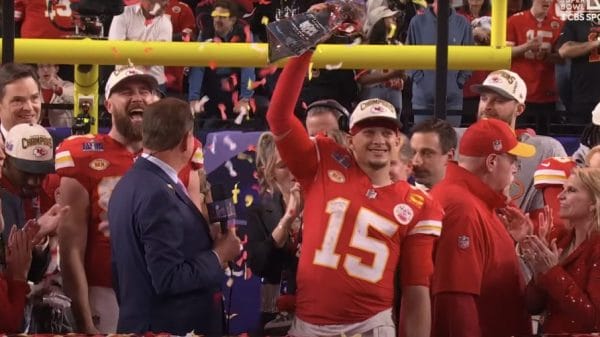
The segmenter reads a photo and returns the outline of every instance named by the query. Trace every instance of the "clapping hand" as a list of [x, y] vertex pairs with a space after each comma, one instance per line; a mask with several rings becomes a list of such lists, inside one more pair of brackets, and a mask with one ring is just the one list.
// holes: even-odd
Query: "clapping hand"
[[299, 216], [303, 209], [303, 198], [301, 189], [300, 184], [296, 182], [290, 190], [290, 196], [286, 207], [286, 211], [284, 216], [291, 220], [295, 219]]
[[496, 212], [499, 218], [506, 228], [512, 237], [514, 241], [519, 242], [523, 240], [527, 236], [532, 234], [533, 230], [533, 224], [529, 218], [528, 214], [524, 214], [520, 209], [513, 206], [508, 206], [505, 208], [497, 209]]
[[6, 272], [7, 278], [17, 281], [27, 281], [27, 276], [31, 265], [32, 255], [32, 243], [26, 231], [18, 229], [14, 224], [10, 231], [8, 243], [6, 250]]
[[538, 232], [538, 236], [543, 243], [548, 247], [548, 236], [551, 231], [553, 227], [553, 216], [552, 209], [547, 205], [543, 208], [543, 212], [538, 215], [538, 226], [539, 224]]
[[23, 228], [34, 245], [37, 245], [44, 241], [46, 236], [55, 233], [61, 221], [69, 210], [69, 206], [63, 206], [56, 204], [52, 207], [37, 220], [30, 220], [25, 224]]
[[558, 264], [562, 249], [557, 248], [556, 239], [553, 239], [548, 247], [539, 237], [530, 235], [526, 237], [521, 243], [521, 247], [522, 257], [534, 273], [534, 277], [546, 272], [550, 269]]

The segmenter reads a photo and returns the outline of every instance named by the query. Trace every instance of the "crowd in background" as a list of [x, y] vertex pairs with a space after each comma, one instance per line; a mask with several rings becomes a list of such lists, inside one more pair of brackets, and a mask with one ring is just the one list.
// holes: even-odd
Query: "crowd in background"
[[[321, 336], [325, 335], [402, 336], [507, 336], [540, 333], [587, 333], [600, 331], [600, 253], [597, 242], [600, 229], [600, 85], [595, 76], [600, 69], [600, 25], [593, 17], [566, 12], [557, 0], [508, 1], [507, 44], [513, 47], [511, 69], [488, 71], [457, 70], [447, 72], [446, 120], [434, 119], [435, 71], [416, 69], [315, 69], [310, 66], [311, 51], [291, 60], [284, 68], [223, 68], [216, 62], [205, 67], [178, 67], [122, 65], [106, 66], [101, 75], [102, 104], [110, 121], [108, 134], [76, 136], [57, 144], [43, 126], [74, 127], [72, 66], [7, 64], [0, 68], [0, 129], [4, 146], [1, 171], [3, 240], [7, 247], [0, 287], [0, 331], [112, 333], [166, 332], [179, 335], [192, 331], [209, 335], [222, 335], [223, 306], [221, 289], [224, 273], [240, 253], [240, 240], [232, 229], [214, 222], [207, 205], [214, 199], [203, 171], [202, 145], [193, 137], [193, 130], [264, 130], [256, 145], [255, 166], [261, 197], [248, 211], [248, 265], [261, 280], [261, 323], [257, 335]], [[124, 12], [102, 22], [108, 40], [179, 41], [190, 43], [267, 42], [266, 24], [303, 12], [324, 10], [319, 1], [177, 0], [125, 1]], [[434, 45], [439, 1], [368, 0], [364, 24], [356, 32], [333, 34], [326, 43], [347, 44]], [[20, 38], [70, 38], [74, 21], [69, 0], [14, 0]], [[449, 45], [489, 45], [491, 29], [489, 0], [465, 0], [449, 9]], [[552, 123], [581, 124], [580, 147], [569, 157], [559, 141], [548, 136]]]
[[[592, 18], [581, 16], [582, 20], [565, 20], [578, 18], [565, 9], [564, 1], [508, 1], [507, 44], [514, 46], [512, 69], [526, 80], [529, 92], [526, 109], [518, 125], [533, 129], [540, 134], [548, 134], [551, 123], [584, 125], [590, 122], [589, 113], [595, 105], [599, 90], [593, 79], [597, 68], [592, 51], [598, 47]], [[187, 1], [161, 1], [163, 6], [153, 22], [144, 23], [144, 17], [131, 6], [122, 15], [103, 17], [104, 36], [112, 40], [238, 42], [267, 42], [266, 24], [307, 10], [315, 1]], [[157, 79], [164, 93], [189, 100], [206, 129], [239, 128], [266, 130], [264, 115], [280, 70], [272, 68], [221, 68], [217, 61], [207, 67], [146, 67]], [[307, 76], [296, 111], [299, 117], [304, 118], [306, 105], [321, 99], [334, 99], [350, 111], [360, 99], [377, 97], [392, 101], [405, 128], [433, 115], [434, 72], [415, 69], [364, 69], [344, 70], [332, 65], [326, 69], [312, 69]], [[435, 19], [438, 2], [386, 0], [369, 1], [363, 29], [354, 33], [334, 35], [327, 43], [348, 44], [364, 43], [377, 44], [435, 44]], [[71, 0], [49, 1], [16, 1], [17, 36], [25, 38], [65, 38], [74, 36]], [[491, 24], [491, 5], [489, 0], [466, 0], [461, 3], [453, 2], [449, 22], [449, 45], [489, 45]], [[454, 126], [467, 126], [476, 119], [477, 94], [469, 87], [482, 81], [490, 71], [449, 71], [447, 83], [447, 119]], [[56, 76], [51, 85], [57, 91], [52, 96], [47, 83], [45, 103], [69, 103], [69, 82], [74, 79], [69, 65], [62, 65], [59, 73], [67, 82]], [[48, 111], [47, 123], [53, 126], [69, 126], [68, 120], [55, 116], [61, 111]], [[106, 66], [102, 72], [101, 85], [105, 82], [113, 66]], [[66, 88], [64, 95], [58, 88]], [[126, 1], [127, 6], [137, 1]]]

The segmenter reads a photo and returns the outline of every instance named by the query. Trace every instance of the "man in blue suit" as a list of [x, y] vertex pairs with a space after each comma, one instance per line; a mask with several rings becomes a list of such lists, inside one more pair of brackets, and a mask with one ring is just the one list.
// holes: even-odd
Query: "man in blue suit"
[[193, 331], [199, 334], [221, 336], [223, 318], [220, 289], [224, 276], [223, 268], [240, 253], [240, 241], [232, 230], [212, 239], [207, 222], [187, 194], [176, 174], [189, 162], [194, 150], [194, 142], [192, 132], [193, 120], [188, 103], [174, 98], [166, 98], [147, 107], [144, 112], [143, 125], [143, 153], [116, 186], [110, 199], [108, 217], [110, 226], [113, 270], [113, 283], [120, 307], [117, 332], [124, 333], [163, 332], [180, 335]]

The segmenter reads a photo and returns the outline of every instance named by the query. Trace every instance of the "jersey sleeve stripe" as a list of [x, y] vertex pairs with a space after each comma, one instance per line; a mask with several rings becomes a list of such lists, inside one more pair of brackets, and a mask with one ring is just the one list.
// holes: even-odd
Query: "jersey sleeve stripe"
[[61, 151], [56, 154], [55, 161], [55, 168], [56, 170], [69, 167], [74, 167], [75, 165], [72, 157], [70, 153], [70, 151]]
[[442, 226], [442, 222], [435, 220], [423, 220], [418, 222], [415, 226], [407, 235], [422, 234], [433, 235], [438, 236], [441, 234]]
[[563, 185], [567, 180], [566, 178], [558, 177], [545, 177], [543, 178], [539, 178], [534, 180], [534, 186], [545, 185]]
[[555, 175], [564, 176], [566, 177], [564, 170], [545, 169], [539, 169], [535, 171], [534, 176], [542, 175]]
[[534, 185], [551, 182], [556, 183], [562, 184], [563, 183], [567, 180], [567, 177], [563, 175], [536, 175], [538, 176], [534, 176]]

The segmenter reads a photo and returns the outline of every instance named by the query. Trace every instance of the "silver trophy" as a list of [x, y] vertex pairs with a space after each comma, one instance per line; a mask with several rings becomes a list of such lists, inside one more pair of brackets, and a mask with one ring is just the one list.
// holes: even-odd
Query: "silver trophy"
[[313, 7], [318, 9], [267, 24], [269, 51], [268, 58], [271, 63], [286, 57], [301, 55], [318, 44], [328, 39], [335, 34], [353, 34], [361, 31], [366, 15], [366, 8], [364, 0], [331, 0]]

